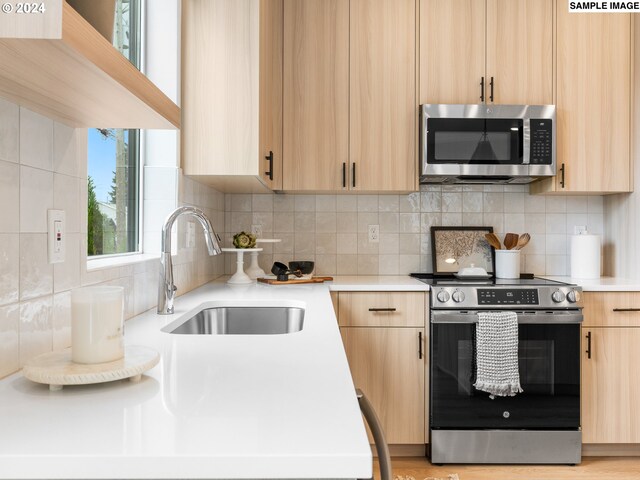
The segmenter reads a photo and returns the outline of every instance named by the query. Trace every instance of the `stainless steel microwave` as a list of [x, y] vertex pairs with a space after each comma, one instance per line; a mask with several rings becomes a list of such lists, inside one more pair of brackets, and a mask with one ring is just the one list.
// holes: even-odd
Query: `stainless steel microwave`
[[480, 184], [518, 184], [529, 183], [540, 177], [556, 175], [556, 109], [554, 105], [495, 105], [427, 104], [421, 106], [420, 119], [420, 148], [421, 168], [420, 183], [429, 184], [475, 183]]

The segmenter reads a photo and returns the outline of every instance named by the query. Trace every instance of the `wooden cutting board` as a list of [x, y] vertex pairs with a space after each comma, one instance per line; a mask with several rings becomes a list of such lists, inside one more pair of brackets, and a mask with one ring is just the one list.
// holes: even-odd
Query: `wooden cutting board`
[[322, 283], [326, 281], [333, 281], [333, 277], [314, 277], [307, 279], [292, 279], [285, 281], [278, 281], [277, 279], [269, 278], [258, 278], [257, 281], [261, 283], [272, 285], [284, 285], [303, 284]]

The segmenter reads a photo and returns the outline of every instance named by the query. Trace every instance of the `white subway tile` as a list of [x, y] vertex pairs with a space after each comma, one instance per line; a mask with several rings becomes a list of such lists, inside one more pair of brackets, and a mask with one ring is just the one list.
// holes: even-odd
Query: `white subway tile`
[[53, 296], [47, 296], [39, 299], [26, 302], [20, 304], [20, 330], [19, 334], [20, 352], [20, 366], [22, 366], [29, 360], [41, 354], [51, 352], [53, 347], [52, 318]]
[[358, 200], [356, 195], [351, 195], [341, 194], [336, 196], [337, 205], [336, 207], [338, 212], [358, 212]]
[[16, 371], [20, 368], [19, 357], [19, 330], [20, 308], [18, 304], [0, 307], [0, 379]]
[[66, 248], [65, 261], [62, 263], [54, 264], [53, 267], [54, 292], [56, 293], [80, 286], [81, 256], [81, 249], [83, 244], [81, 241], [81, 234], [67, 234], [66, 241]]
[[524, 203], [525, 193], [504, 193], [504, 213], [524, 213]]
[[566, 214], [546, 214], [546, 234], [566, 234]]
[[379, 275], [379, 259], [378, 255], [357, 255], [357, 275]]
[[483, 218], [483, 214], [480, 212], [476, 213], [462, 213], [462, 226], [484, 226]]
[[399, 234], [399, 253], [403, 255], [414, 255], [420, 253], [421, 245], [421, 234], [416, 233], [414, 234]]
[[546, 235], [546, 255], [567, 255], [567, 235]]
[[419, 272], [420, 268], [420, 255], [404, 255], [400, 254], [399, 257], [399, 274], [403, 275], [407, 275], [415, 272]]
[[316, 255], [327, 255], [331, 254], [335, 255], [337, 252], [337, 237], [335, 233], [316, 233], [316, 247], [315, 251]]
[[442, 192], [442, 213], [453, 213], [462, 212], [462, 192]]
[[494, 232], [499, 233], [505, 233], [504, 226], [504, 213], [489, 213], [485, 212], [483, 215], [484, 226], [489, 226], [493, 227]]
[[19, 234], [0, 234], [0, 305], [5, 305], [19, 301], [19, 290], [20, 278], [19, 265], [20, 245]]
[[562, 276], [567, 275], [567, 255], [546, 255], [546, 262], [545, 275], [552, 276]]
[[53, 208], [53, 173], [38, 169], [21, 166], [20, 171], [20, 233], [47, 233], [47, 210]]
[[357, 232], [358, 228], [358, 212], [337, 212], [337, 231], [343, 233], [353, 233]]
[[295, 195], [294, 202], [294, 210], [297, 212], [315, 212], [316, 207], [315, 203], [315, 199], [316, 199], [315, 195]]
[[306, 233], [315, 232], [316, 214], [312, 211], [309, 212], [303, 211], [299, 212], [294, 212], [294, 231], [297, 233]]
[[230, 194], [231, 200], [231, 212], [252, 212], [252, 194]]
[[399, 211], [405, 213], [419, 213], [421, 210], [421, 197], [424, 192], [415, 192], [413, 193], [399, 196]]
[[71, 346], [71, 292], [63, 292], [53, 296], [52, 332], [53, 351], [64, 349]]
[[297, 233], [296, 231], [294, 238], [294, 252], [295, 258], [292, 260], [313, 260], [313, 255], [315, 255], [315, 233]]
[[565, 196], [550, 196], [546, 198], [546, 213], [566, 213], [566, 205], [567, 205]]
[[604, 210], [604, 196], [588, 196], [588, 213], [602, 213]]
[[0, 204], [2, 207], [0, 210], [0, 233], [18, 233], [20, 230], [20, 189], [20, 166], [15, 163], [11, 163], [0, 160]]
[[[440, 213], [442, 211], [443, 193], [439, 191], [435, 192], [431, 191], [425, 192], [420, 192], [420, 204], [415, 205], [416, 209], [406, 209], [407, 212], [423, 212], [427, 213], [434, 212]], [[413, 206], [414, 202], [408, 201], [408, 204]], [[401, 211], [405, 211], [405, 209], [401, 209]]]
[[358, 251], [358, 235], [355, 233], [337, 233], [337, 252], [339, 256], [345, 254], [356, 254]]
[[274, 194], [253, 194], [252, 199], [252, 210], [255, 212], [272, 212], [274, 209]]
[[358, 255], [354, 254], [337, 254], [337, 275], [358, 275]]
[[327, 255], [321, 254], [323, 255], [318, 254], [316, 257], [316, 261], [315, 270], [317, 275], [335, 275], [337, 271], [337, 257], [335, 254]]
[[578, 213], [588, 213], [588, 196], [566, 196], [566, 211], [571, 214]]
[[337, 212], [337, 206], [336, 195], [332, 195], [328, 194], [329, 195], [316, 195], [316, 212]]
[[488, 192], [483, 194], [483, 213], [500, 213], [504, 212], [504, 193]]
[[370, 242], [367, 233], [358, 233], [357, 242], [357, 253], [360, 255], [364, 254], [367, 255], [373, 255], [377, 256], [379, 252], [379, 243]]
[[58, 173], [76, 177], [81, 177], [81, 163], [87, 164], [87, 156], [81, 157], [79, 150], [80, 141], [78, 137], [81, 135], [80, 131], [58, 122], [54, 122], [53, 129], [53, 171]]
[[567, 235], [573, 235], [576, 233], [575, 230], [576, 227], [588, 226], [588, 214], [584, 213], [573, 213], [567, 214], [566, 225], [566, 229]]
[[399, 233], [420, 233], [421, 225], [421, 219], [420, 214], [416, 213], [400, 213], [399, 220]]
[[378, 200], [378, 210], [381, 212], [400, 212], [400, 201], [398, 195], [379, 195]]
[[0, 160], [15, 163], [19, 162], [19, 109], [17, 105], [0, 98]]
[[31, 111], [24, 108], [20, 108], [20, 130], [19, 134], [20, 138], [19, 146], [20, 152], [20, 163], [24, 165], [52, 171], [53, 167], [53, 120]]
[[275, 212], [273, 215], [273, 230], [278, 233], [285, 232], [294, 232], [294, 218], [291, 212]]
[[66, 234], [80, 232], [80, 186], [81, 180], [75, 177], [59, 174], [54, 174], [54, 191], [53, 208], [57, 210], [61, 210], [65, 211]]
[[379, 212], [379, 225], [381, 233], [395, 233], [399, 231], [399, 221], [400, 215], [399, 213], [385, 212]]
[[369, 225], [379, 225], [379, 215], [377, 211], [375, 212], [358, 212], [358, 222], [357, 229], [358, 233], [368, 233], [368, 229]]
[[395, 275], [399, 274], [399, 255], [395, 254], [381, 254], [379, 257], [379, 275]]
[[396, 255], [399, 253], [400, 245], [400, 234], [396, 233], [381, 233], [379, 241], [379, 250], [380, 254], [391, 254]]
[[335, 233], [337, 226], [337, 216], [336, 212], [316, 212], [316, 218], [315, 231], [318, 233]]
[[20, 234], [20, 300], [26, 300], [46, 295], [53, 294], [53, 265], [48, 263], [47, 240], [47, 234]]
[[518, 234], [524, 233], [527, 231], [525, 225], [525, 217], [524, 213], [504, 213], [504, 228], [505, 232], [510, 232]]
[[546, 197], [541, 195], [537, 195], [525, 194], [524, 199], [524, 209], [525, 213], [546, 213]]
[[545, 255], [525, 255], [525, 272], [534, 274], [535, 275], [544, 275], [546, 268], [546, 259]]
[[541, 213], [526, 213], [524, 221], [524, 230], [531, 234], [546, 234], [546, 215]]
[[481, 213], [483, 210], [483, 193], [478, 191], [465, 191], [462, 195], [462, 211], [466, 213]]
[[[442, 213], [421, 213], [420, 216], [420, 232], [429, 234], [432, 226], [442, 226]], [[405, 233], [416, 233], [414, 232], [402, 232]]]
[[358, 212], [378, 212], [378, 195], [357, 195], [357, 204]]

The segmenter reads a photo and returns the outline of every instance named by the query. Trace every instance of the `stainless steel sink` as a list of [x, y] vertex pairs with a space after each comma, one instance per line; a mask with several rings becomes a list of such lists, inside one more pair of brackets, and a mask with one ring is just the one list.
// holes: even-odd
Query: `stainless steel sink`
[[174, 328], [165, 327], [164, 331], [173, 334], [219, 335], [258, 335], [287, 334], [301, 331], [303, 327], [304, 315], [304, 309], [296, 307], [222, 307], [206, 308], [200, 311], [193, 316]]

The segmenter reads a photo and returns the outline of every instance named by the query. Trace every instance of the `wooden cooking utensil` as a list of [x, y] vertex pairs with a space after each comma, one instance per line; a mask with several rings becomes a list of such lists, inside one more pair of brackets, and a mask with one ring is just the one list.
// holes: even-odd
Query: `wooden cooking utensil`
[[517, 234], [511, 233], [507, 233], [505, 236], [504, 241], [504, 245], [507, 250], [511, 250], [511, 249], [515, 248], [518, 243], [519, 237]]
[[487, 241], [494, 249], [498, 250], [502, 249], [501, 243], [498, 237], [493, 233], [488, 233], [484, 235]]
[[530, 239], [531, 239], [530, 234], [526, 233], [525, 233], [521, 235], [520, 236], [517, 243], [516, 248], [514, 249], [519, 250], [523, 248], [529, 243]]

